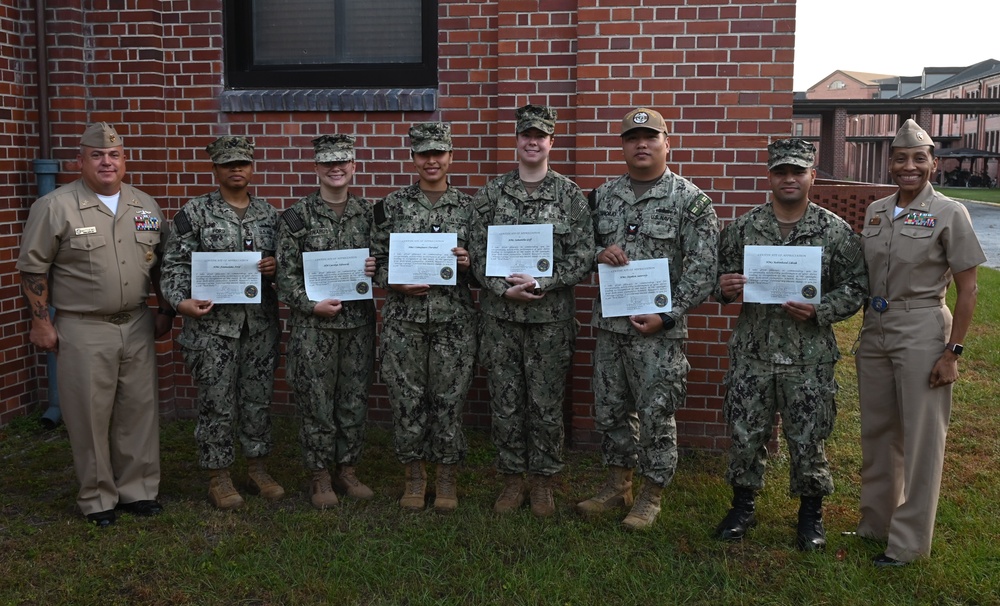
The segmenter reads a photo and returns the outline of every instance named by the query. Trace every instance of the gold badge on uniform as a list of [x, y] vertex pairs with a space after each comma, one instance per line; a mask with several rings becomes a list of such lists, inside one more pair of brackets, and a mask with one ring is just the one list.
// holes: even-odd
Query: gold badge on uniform
[[151, 263], [153, 261], [154, 257], [153, 253], [151, 252], [147, 252], [145, 256], [145, 259], [147, 263]]
[[880, 216], [876, 216], [872, 218], [871, 218], [869, 222], [869, 225], [879, 225], [881, 221], [881, 217]]

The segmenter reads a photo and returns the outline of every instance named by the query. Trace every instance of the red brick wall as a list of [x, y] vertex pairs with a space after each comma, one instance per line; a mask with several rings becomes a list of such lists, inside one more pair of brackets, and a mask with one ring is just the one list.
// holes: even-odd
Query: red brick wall
[[[790, 131], [795, 0], [658, 0], [640, 6], [618, 0], [440, 0], [438, 109], [433, 112], [222, 112], [220, 100], [224, 79], [221, 0], [50, 0], [47, 7], [53, 156], [62, 161], [61, 183], [75, 178], [77, 137], [86, 123], [101, 119], [117, 124], [129, 154], [129, 181], [157, 197], [169, 217], [188, 199], [214, 188], [203, 146], [220, 134], [249, 135], [258, 147], [254, 191], [282, 209], [315, 188], [309, 140], [321, 133], [344, 132], [358, 135], [357, 192], [373, 200], [414, 180], [405, 137], [412, 122], [439, 119], [453, 123], [456, 147], [452, 183], [470, 193], [496, 175], [514, 166], [512, 109], [527, 102], [550, 104], [560, 112], [552, 167], [573, 178], [586, 190], [623, 172], [617, 123], [630, 108], [643, 104], [659, 109], [671, 125], [670, 168], [693, 181], [711, 195], [724, 221], [765, 199], [764, 161], [767, 141]], [[43, 369], [26, 341], [28, 325], [17, 291], [14, 263], [20, 229], [33, 196], [29, 159], [38, 147], [32, 37], [33, 9], [3, 9], [0, 32], [11, 41], [0, 48], [5, 112], [0, 127], [11, 145], [0, 147], [0, 171], [11, 175], [1, 185], [6, 240], [0, 241], [5, 352], [0, 421], [24, 412], [44, 397]], [[689, 400], [678, 416], [684, 446], [719, 449], [725, 445], [720, 393], [731, 315], [720, 315], [719, 305], [707, 303], [691, 318]], [[594, 343], [588, 317], [598, 290], [592, 282], [578, 287], [581, 332], [567, 397], [569, 436], [574, 444], [594, 444], [590, 361]], [[175, 346], [166, 340], [160, 342], [162, 412], [168, 416], [192, 416], [194, 391]], [[487, 395], [481, 376], [471, 392], [466, 422], [479, 426], [488, 423]], [[389, 420], [384, 387], [375, 385], [371, 418]], [[290, 412], [290, 400], [281, 381], [276, 410]]]

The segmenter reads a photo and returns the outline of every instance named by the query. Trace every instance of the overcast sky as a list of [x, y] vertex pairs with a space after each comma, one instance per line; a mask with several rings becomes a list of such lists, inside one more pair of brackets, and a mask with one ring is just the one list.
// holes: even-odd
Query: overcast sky
[[794, 82], [794, 91], [804, 91], [836, 70], [881, 73], [902, 76], [918, 76], [924, 67], [968, 66], [986, 59], [1000, 59], [1000, 3], [996, 0], [952, 0], [944, 2], [923, 2], [919, 0], [798, 0]]

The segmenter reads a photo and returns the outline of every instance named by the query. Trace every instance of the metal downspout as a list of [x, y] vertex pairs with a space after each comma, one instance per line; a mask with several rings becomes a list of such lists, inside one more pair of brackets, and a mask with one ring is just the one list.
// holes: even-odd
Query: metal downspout
[[[50, 158], [49, 100], [48, 96], [49, 76], [47, 68], [47, 58], [45, 16], [45, 0], [37, 0], [36, 5], [35, 23], [36, 39], [36, 80], [38, 91], [38, 116], [39, 158], [33, 161], [39, 198], [49, 193], [55, 189], [56, 176], [60, 170], [58, 161]], [[58, 387], [56, 381], [56, 353], [47, 353], [48, 400], [49, 406], [40, 420], [46, 428], [55, 428], [61, 421]], [[54, 308], [50, 307], [50, 318], [54, 318]]]

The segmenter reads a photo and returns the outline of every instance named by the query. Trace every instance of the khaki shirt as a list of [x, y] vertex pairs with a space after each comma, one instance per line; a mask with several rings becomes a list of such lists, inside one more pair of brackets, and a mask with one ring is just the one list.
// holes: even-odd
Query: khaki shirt
[[898, 193], [872, 203], [867, 210], [862, 234], [863, 246], [868, 269], [870, 293], [872, 297], [883, 297], [891, 303], [906, 300], [943, 299], [954, 274], [982, 264], [986, 258], [974, 231], [968, 211], [964, 206], [936, 192], [929, 183], [920, 193], [897, 217], [893, 217]]
[[162, 213], [156, 202], [148, 195], [123, 183], [115, 216], [80, 179], [55, 190], [32, 204], [23, 234], [20, 254], [16, 267], [23, 273], [50, 274], [50, 303], [56, 310], [90, 314], [111, 314], [137, 309], [150, 295], [150, 272], [157, 264], [161, 246]]

